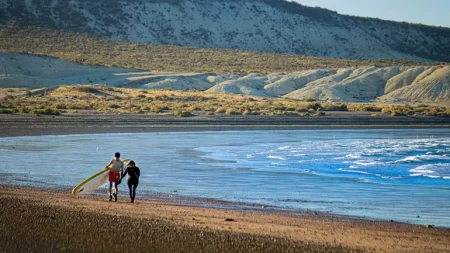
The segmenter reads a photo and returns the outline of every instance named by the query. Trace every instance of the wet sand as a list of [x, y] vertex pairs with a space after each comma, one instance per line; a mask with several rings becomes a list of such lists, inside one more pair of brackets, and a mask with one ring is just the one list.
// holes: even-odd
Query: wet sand
[[[118, 202], [108, 202], [106, 197], [96, 195], [76, 196], [70, 195], [70, 189], [54, 190], [2, 185], [0, 180], [0, 252], [450, 252], [450, 228], [438, 228], [384, 221], [376, 221], [312, 212], [281, 212], [273, 210], [235, 210], [231, 208], [203, 208], [162, 200], [137, 199], [135, 204], [129, 204], [125, 193], [121, 192]], [[391, 122], [390, 118], [384, 121], [361, 116], [358, 121], [352, 121], [349, 115], [324, 119], [298, 119], [287, 117], [250, 119], [245, 117], [184, 119], [143, 117], [134, 115], [41, 116], [29, 115], [0, 115], [0, 136], [132, 132], [165, 131], [237, 130], [256, 129], [294, 129], [340, 127], [448, 127], [447, 120], [438, 118], [415, 120], [408, 119]]]
[[399, 116], [395, 117], [387, 116], [372, 116], [372, 112], [326, 112], [325, 116], [310, 117], [290, 116], [200, 116], [183, 118], [166, 115], [126, 114], [90, 114], [86, 115], [78, 114], [71, 115], [67, 114], [59, 116], [20, 114], [0, 114], [0, 137], [11, 136], [36, 135], [84, 134], [107, 133], [140, 132], [175, 131], [213, 131], [236, 130], [279, 130], [337, 128], [385, 128], [400, 127], [404, 128], [417, 127], [450, 127], [450, 117], [425, 117]]

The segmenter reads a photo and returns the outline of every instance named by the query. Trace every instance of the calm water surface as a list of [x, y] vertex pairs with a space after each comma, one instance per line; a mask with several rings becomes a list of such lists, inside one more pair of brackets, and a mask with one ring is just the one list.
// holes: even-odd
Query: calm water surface
[[[356, 130], [345, 130], [244, 131], [107, 134], [0, 138], [0, 159], [5, 163], [0, 169], [1, 183], [56, 188], [72, 188], [87, 177], [103, 168], [117, 150], [121, 152], [123, 158], [135, 159], [142, 172], [138, 193], [141, 198], [155, 193], [170, 196], [204, 198], [251, 203], [263, 206], [272, 206], [293, 210], [311, 210], [376, 219], [393, 220], [412, 223], [450, 227], [450, 129], [372, 129]], [[106, 185], [96, 194], [107, 194]]]

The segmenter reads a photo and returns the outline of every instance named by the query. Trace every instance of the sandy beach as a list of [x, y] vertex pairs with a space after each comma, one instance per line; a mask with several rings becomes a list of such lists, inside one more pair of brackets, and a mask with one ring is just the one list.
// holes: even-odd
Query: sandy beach
[[171, 202], [138, 199], [134, 204], [130, 204], [127, 197], [119, 195], [119, 202], [108, 202], [106, 197], [93, 195], [81, 196], [72, 196], [69, 191], [37, 189], [33, 188], [0, 185], [1, 218], [0, 233], [0, 252], [7, 252], [173, 252], [447, 252], [450, 247], [450, 229], [434, 228], [389, 222], [364, 220], [318, 213], [283, 213], [246, 210], [242, 211], [184, 206]]
[[[70, 189], [42, 189], [5, 185], [0, 180], [0, 252], [279, 252], [448, 252], [450, 248], [450, 229], [407, 224], [387, 221], [375, 221], [315, 212], [288, 212], [259, 208], [251, 208], [242, 210], [229, 208], [207, 208], [171, 201], [148, 199], [137, 199], [135, 204], [129, 204], [125, 192], [120, 193], [118, 202], [108, 202], [105, 196], [92, 195], [76, 196], [70, 194]], [[378, 118], [362, 115], [354, 122], [353, 114], [340, 117], [323, 117], [312, 119], [295, 119], [287, 117], [250, 119], [246, 118], [204, 118], [191, 120], [171, 118], [156, 119], [137, 115], [112, 115], [62, 116], [58, 117], [27, 115], [0, 115], [0, 136], [134, 132], [157, 131], [183, 131], [261, 129], [295, 129], [325, 127], [400, 127], [421, 126], [448, 127], [450, 120], [443, 118], [400, 118], [394, 117]]]

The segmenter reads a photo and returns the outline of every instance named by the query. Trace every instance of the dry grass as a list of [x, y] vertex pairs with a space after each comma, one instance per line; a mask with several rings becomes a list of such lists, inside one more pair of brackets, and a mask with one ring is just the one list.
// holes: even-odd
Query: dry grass
[[368, 66], [381, 66], [434, 65], [438, 63], [415, 62], [402, 60], [368, 60], [364, 61], [313, 57], [297, 55], [273, 54], [236, 50], [214, 49], [206, 49], [186, 47], [145, 44], [98, 39], [86, 34], [58, 31], [34, 27], [20, 27], [13, 25], [0, 25], [0, 51], [30, 53], [56, 57], [79, 63], [117, 67], [144, 69], [156, 71], [194, 72], [256, 72], [260, 73], [289, 72], [313, 69], [331, 69]]
[[86, 85], [87, 86], [65, 86], [32, 90], [18, 90], [6, 89], [0, 90], [5, 95], [0, 101], [0, 113], [29, 113], [58, 115], [60, 113], [127, 113], [150, 114], [170, 114], [182, 117], [188, 117], [194, 115], [287, 115], [310, 116], [321, 116], [327, 111], [370, 111], [380, 114], [396, 116], [401, 115], [411, 115], [450, 116], [450, 108], [424, 105], [413, 106], [407, 105], [357, 104], [333, 103], [323, 103], [283, 99], [275, 99], [229, 94], [192, 91], [145, 90]]

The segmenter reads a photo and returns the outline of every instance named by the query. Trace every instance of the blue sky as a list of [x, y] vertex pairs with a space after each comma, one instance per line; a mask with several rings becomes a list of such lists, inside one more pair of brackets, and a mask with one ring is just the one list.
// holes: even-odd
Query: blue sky
[[309, 6], [316, 6], [336, 11], [339, 13], [356, 16], [369, 17], [373, 17], [387, 20], [402, 21], [413, 23], [419, 23], [429, 25], [442, 26], [450, 28], [450, 0], [290, 0]]

